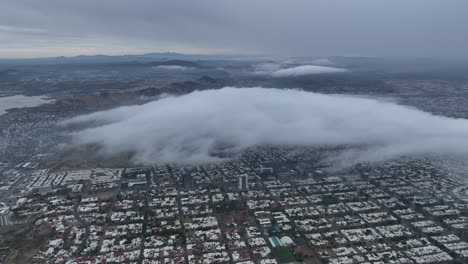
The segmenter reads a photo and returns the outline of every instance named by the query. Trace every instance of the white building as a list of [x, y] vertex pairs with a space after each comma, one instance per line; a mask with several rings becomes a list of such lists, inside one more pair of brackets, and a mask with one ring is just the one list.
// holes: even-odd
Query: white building
[[247, 174], [243, 174], [241, 175], [240, 175], [238, 184], [238, 188], [241, 190], [247, 190], [248, 188], [248, 176]]
[[0, 210], [0, 226], [4, 226], [11, 225], [11, 217], [12, 213], [9, 209], [8, 207], [1, 207]]
[[27, 198], [23, 198], [25, 197], [18, 199], [16, 203], [17, 206], [21, 206], [25, 204], [27, 202]]

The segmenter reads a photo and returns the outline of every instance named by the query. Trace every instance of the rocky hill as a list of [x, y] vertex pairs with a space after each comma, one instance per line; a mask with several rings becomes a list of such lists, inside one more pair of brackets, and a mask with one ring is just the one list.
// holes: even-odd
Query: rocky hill
[[198, 90], [214, 89], [224, 87], [223, 82], [220, 81], [207, 76], [204, 76], [194, 81], [175, 82], [161, 87], [153, 87], [136, 90], [120, 91], [107, 91], [81, 96], [75, 96], [57, 100], [54, 104], [44, 105], [42, 108], [50, 110], [71, 110], [75, 109], [84, 110], [88, 110], [104, 109], [122, 105], [143, 103], [153, 99], [158, 96], [164, 94], [183, 95]]

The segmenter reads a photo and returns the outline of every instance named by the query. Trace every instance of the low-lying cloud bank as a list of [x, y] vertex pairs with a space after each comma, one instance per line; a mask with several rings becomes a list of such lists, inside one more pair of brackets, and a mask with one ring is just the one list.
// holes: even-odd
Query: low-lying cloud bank
[[340, 95], [326, 95], [301, 91], [259, 88], [237, 88], [228, 87], [218, 90], [197, 91], [190, 94], [177, 97], [168, 97], [139, 106], [129, 106], [76, 117], [66, 121], [64, 125], [92, 125], [93, 127], [72, 133], [74, 144], [98, 144], [104, 153], [135, 152], [135, 161], [150, 164], [154, 162], [176, 162], [181, 163], [212, 162], [220, 159], [214, 154], [221, 149], [234, 152], [250, 147], [265, 144], [288, 145], [331, 146], [348, 145], [349, 149], [339, 158], [346, 158], [349, 162], [372, 161], [380, 161], [406, 155], [425, 155], [429, 154], [459, 156], [468, 155], [468, 120], [437, 116], [398, 104], [371, 99]]
[[299, 66], [290, 68], [282, 69], [272, 72], [271, 76], [276, 77], [292, 77], [319, 74], [341, 73], [348, 72], [348, 70], [343, 68], [338, 68], [321, 66], [313, 65], [301, 65], [303, 66]]
[[191, 69], [191, 68], [183, 66], [175, 65], [161, 65], [153, 67], [157, 69], [168, 70], [184, 70]]
[[254, 66], [254, 75], [265, 75], [278, 78], [293, 77], [297, 77], [311, 75], [323, 74], [344, 73], [348, 72], [349, 70], [344, 68], [330, 67], [326, 66], [312, 65], [304, 65], [286, 68], [279, 64], [273, 63], [262, 63]]

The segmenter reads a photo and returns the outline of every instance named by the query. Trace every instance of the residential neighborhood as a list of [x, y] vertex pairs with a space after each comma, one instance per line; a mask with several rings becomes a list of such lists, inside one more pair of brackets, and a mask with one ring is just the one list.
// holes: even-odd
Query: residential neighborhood
[[314, 152], [307, 150], [298, 158], [288, 157], [286, 151], [279, 148], [260, 148], [246, 153], [242, 159], [220, 163], [185, 167], [172, 164], [151, 167], [129, 168], [102, 168], [56, 172], [19, 167], [5, 168], [4, 172], [29, 176], [28, 180], [18, 183], [23, 191], [7, 199], [0, 212], [3, 228], [32, 224], [42, 229], [49, 228], [46, 241], [39, 246], [33, 258], [39, 263], [238, 263], [244, 264], [257, 263], [267, 264], [282, 263], [402, 263], [465, 263], [468, 259], [468, 207], [466, 193], [461, 191], [462, 181], [454, 177], [443, 176], [428, 160], [394, 162], [379, 166], [360, 165], [350, 170], [328, 172], [300, 161], [314, 158]]

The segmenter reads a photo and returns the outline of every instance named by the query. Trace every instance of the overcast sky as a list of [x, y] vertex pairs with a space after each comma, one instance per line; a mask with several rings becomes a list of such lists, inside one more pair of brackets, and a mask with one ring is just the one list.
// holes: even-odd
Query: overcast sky
[[33, 57], [87, 54], [131, 54], [153, 52], [209, 53], [298, 55], [418, 56], [435, 57], [468, 57], [468, 0], [351, 0], [338, 1], [330, 0], [225, 0], [205, 0], [169, 1], [147, 0], [132, 1], [126, 0], [78, 0], [74, 1], [52, 0], [0, 0], [0, 57]]

